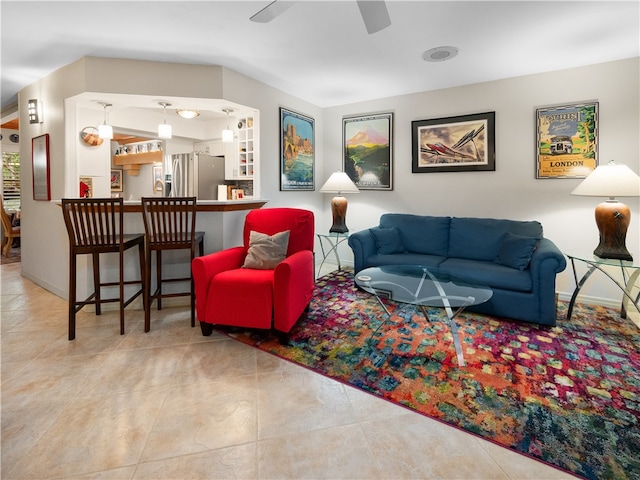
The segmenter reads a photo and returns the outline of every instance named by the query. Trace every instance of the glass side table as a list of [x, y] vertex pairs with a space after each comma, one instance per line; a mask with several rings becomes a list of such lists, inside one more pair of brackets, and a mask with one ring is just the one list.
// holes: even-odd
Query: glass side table
[[[576, 287], [571, 298], [567, 314], [567, 321], [571, 318], [572, 313], [575, 302], [580, 290], [594, 271], [598, 270], [605, 274], [610, 280], [622, 290], [623, 294], [621, 309], [621, 318], [627, 318], [627, 308], [630, 303], [640, 312], [640, 290], [633, 298], [633, 290], [640, 275], [640, 262], [637, 257], [632, 261], [613, 259], [604, 259], [592, 254], [576, 254], [572, 252], [564, 254], [570, 259], [572, 267]], [[579, 280], [576, 268], [576, 262], [582, 262], [589, 266], [586, 273]], [[622, 273], [622, 283], [608, 272], [605, 267], [619, 267]]]
[[338, 246], [349, 238], [349, 232], [344, 233], [331, 232], [327, 233], [315, 233], [319, 241], [322, 254], [322, 260], [317, 271], [317, 275], [320, 275], [322, 267], [329, 256], [333, 253], [339, 270], [341, 270], [341, 263], [338, 251]]

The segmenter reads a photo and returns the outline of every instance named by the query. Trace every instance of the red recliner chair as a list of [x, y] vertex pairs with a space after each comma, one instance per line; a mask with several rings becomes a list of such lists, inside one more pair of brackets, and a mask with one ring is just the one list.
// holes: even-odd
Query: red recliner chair
[[[311, 211], [292, 208], [270, 208], [253, 210], [246, 216], [243, 234], [243, 245], [196, 258], [191, 262], [196, 296], [196, 313], [204, 336], [211, 335], [214, 324], [263, 329], [275, 329], [279, 334], [281, 343], [288, 343], [288, 333], [305, 310], [309, 307], [314, 288], [314, 216]], [[259, 236], [250, 232], [259, 232], [263, 238], [287, 231], [289, 236], [285, 258], [274, 267], [250, 268], [243, 267], [250, 248], [250, 239]], [[254, 257], [256, 245], [255, 240], [249, 257]], [[281, 240], [285, 233], [278, 236]]]

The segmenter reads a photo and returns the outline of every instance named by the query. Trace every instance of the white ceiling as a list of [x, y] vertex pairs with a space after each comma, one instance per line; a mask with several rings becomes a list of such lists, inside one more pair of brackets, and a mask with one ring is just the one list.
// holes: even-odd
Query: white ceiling
[[[1, 82], [3, 108], [14, 103], [19, 90], [51, 72], [84, 56], [110, 57], [224, 66], [323, 107], [543, 72], [640, 56], [640, 1], [466, 1], [386, 1], [392, 26], [372, 35], [367, 35], [356, 1], [299, 1], [270, 23], [262, 24], [249, 21], [250, 17], [270, 1], [128, 1], [124, 2], [102, 1], [38, 2], [1, 0]], [[420, 56], [426, 49], [447, 45], [458, 47], [460, 53], [448, 62], [426, 63]]]

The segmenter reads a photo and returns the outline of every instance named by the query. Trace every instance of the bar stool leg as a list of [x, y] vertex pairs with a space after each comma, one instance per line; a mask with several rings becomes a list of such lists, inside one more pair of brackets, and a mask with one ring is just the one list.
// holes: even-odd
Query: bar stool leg
[[160, 310], [162, 309], [162, 301], [161, 297], [162, 293], [162, 250], [156, 250], [156, 294], [159, 296], [156, 298], [157, 304], [157, 309]]
[[143, 293], [143, 298], [145, 321], [144, 331], [149, 333], [150, 329], [150, 321], [151, 299], [151, 279], [152, 257], [151, 251], [149, 248], [146, 252], [145, 257], [144, 275], [145, 283]]
[[95, 298], [95, 311], [96, 315], [101, 315], [101, 299], [100, 276], [100, 264], [99, 253], [92, 253], [93, 278]]
[[121, 248], [119, 255], [119, 292], [120, 296], [119, 300], [120, 312], [120, 333], [122, 336], [125, 332], [124, 313], [124, 305], [125, 301], [124, 294], [124, 253]]
[[138, 244], [138, 252], [140, 268], [140, 274], [142, 293], [142, 301], [143, 311], [145, 314], [145, 322], [146, 320], [146, 291], [147, 291], [146, 287], [147, 283], [146, 284], [145, 251], [145, 247], [143, 243]]
[[75, 340], [76, 314], [76, 256], [74, 253], [70, 253], [69, 284], [69, 291], [68, 296], [69, 310], [68, 314], [69, 320], [69, 329], [68, 336], [69, 340]]

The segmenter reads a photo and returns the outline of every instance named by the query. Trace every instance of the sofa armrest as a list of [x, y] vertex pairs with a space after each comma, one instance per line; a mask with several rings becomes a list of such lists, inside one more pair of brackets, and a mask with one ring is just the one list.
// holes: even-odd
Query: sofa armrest
[[565, 257], [555, 244], [549, 239], [543, 238], [539, 243], [532, 256], [530, 266], [533, 293], [535, 292], [538, 305], [538, 315], [539, 323], [547, 325], [556, 325], [556, 275], [564, 270], [567, 264]]
[[357, 273], [368, 266], [366, 262], [367, 258], [377, 253], [377, 249], [374, 237], [368, 229], [353, 233], [349, 236], [348, 243], [352, 250], [354, 255], [354, 271]]
[[565, 257], [556, 245], [550, 240], [546, 238], [541, 239], [533, 253], [530, 263], [530, 267], [534, 276], [537, 271], [543, 268], [548, 272], [561, 273], [566, 267], [567, 263]]
[[206, 300], [209, 287], [212, 280], [218, 273], [229, 270], [242, 267], [245, 255], [245, 249], [242, 247], [233, 247], [203, 256], [194, 258], [192, 262], [192, 273], [194, 284], [196, 300], [196, 307], [198, 320], [205, 318]]

